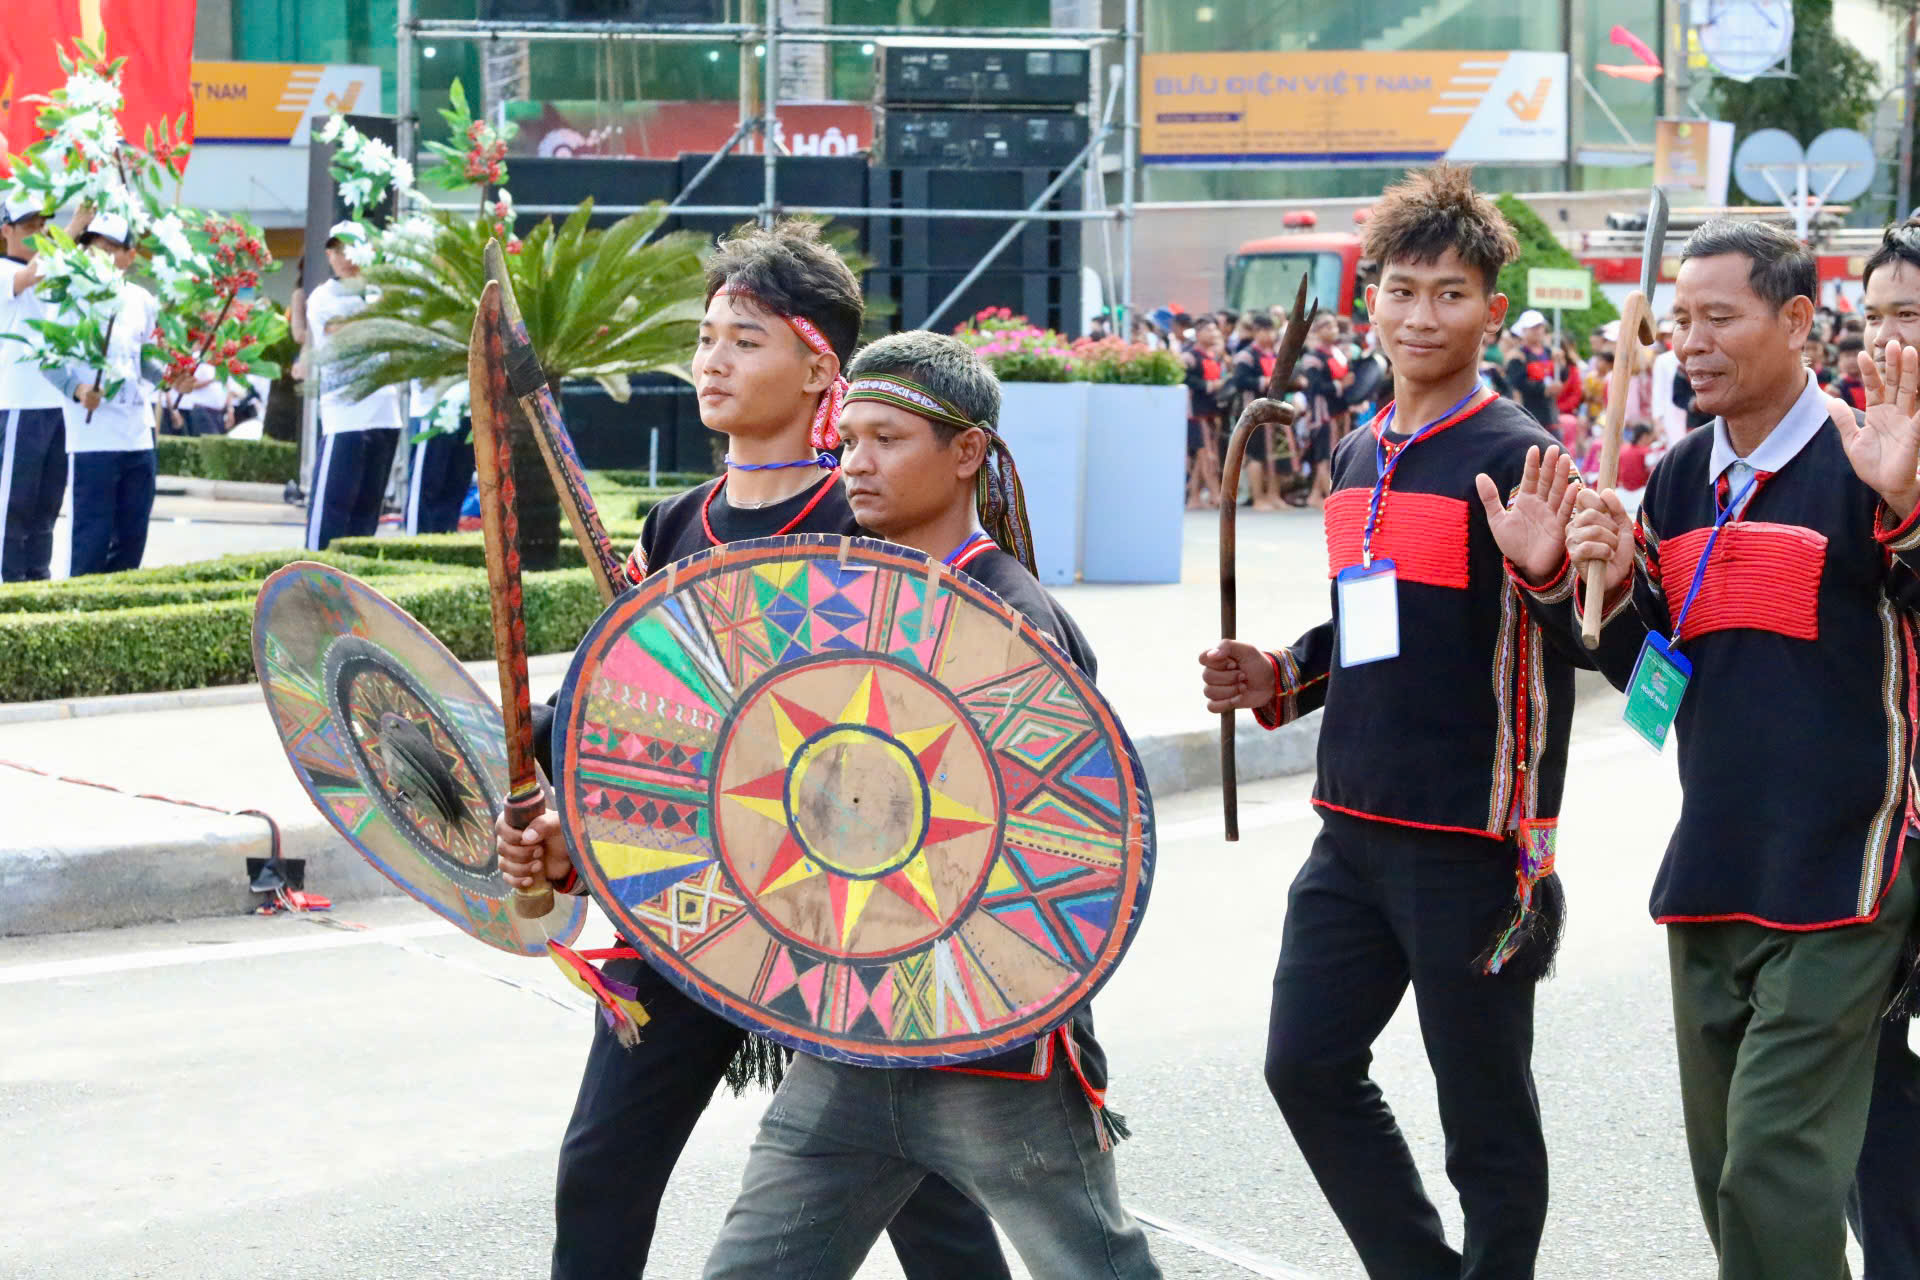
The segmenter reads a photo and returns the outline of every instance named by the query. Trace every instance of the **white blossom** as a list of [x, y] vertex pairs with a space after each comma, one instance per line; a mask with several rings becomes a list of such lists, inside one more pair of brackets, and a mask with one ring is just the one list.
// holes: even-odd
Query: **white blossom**
[[344, 253], [347, 260], [355, 266], [363, 269], [371, 265], [375, 258], [375, 250], [373, 245], [364, 241], [358, 241], [345, 246]]
[[329, 117], [317, 136], [319, 141], [326, 144], [332, 144], [347, 127], [343, 115], [335, 114]]

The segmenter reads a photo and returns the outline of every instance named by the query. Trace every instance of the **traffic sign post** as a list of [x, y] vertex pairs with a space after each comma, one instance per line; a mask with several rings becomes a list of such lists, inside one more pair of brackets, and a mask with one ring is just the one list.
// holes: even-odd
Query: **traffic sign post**
[[1561, 341], [1561, 309], [1584, 310], [1591, 306], [1592, 273], [1589, 269], [1529, 268], [1527, 278], [1527, 304], [1530, 308], [1551, 310], [1553, 317], [1553, 344], [1557, 352]]

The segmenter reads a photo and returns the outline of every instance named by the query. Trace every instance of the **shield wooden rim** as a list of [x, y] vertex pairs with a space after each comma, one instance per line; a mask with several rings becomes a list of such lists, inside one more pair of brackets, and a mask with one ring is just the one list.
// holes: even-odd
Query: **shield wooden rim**
[[382, 752], [341, 726], [343, 683], [366, 679], [370, 688], [424, 718], [412, 722], [447, 762], [447, 774], [457, 780], [469, 814], [488, 812], [483, 832], [469, 832], [467, 849], [492, 845], [492, 820], [507, 792], [504, 735], [498, 707], [453, 654], [417, 620], [355, 576], [323, 563], [300, 561], [286, 565], [265, 580], [256, 602], [252, 638], [254, 665], [270, 715], [293, 771], [316, 808], [350, 845], [397, 887], [471, 936], [512, 955], [545, 955], [548, 941], [571, 942], [584, 924], [587, 903], [581, 898], [559, 898], [560, 909], [545, 921], [523, 921], [508, 908], [509, 889], [490, 856], [480, 866], [454, 852], [434, 826], [434, 814], [388, 792], [394, 781]]
[[[555, 715], [554, 754], [562, 829], [591, 894], [651, 965], [690, 998], [736, 1025], [829, 1060], [884, 1067], [954, 1065], [1005, 1052], [1052, 1030], [1104, 986], [1130, 945], [1148, 899], [1154, 855], [1151, 797], [1136, 751], [1104, 697], [1056, 644], [982, 585], [902, 546], [827, 534], [730, 543], [657, 572], [606, 610], [576, 651]], [[743, 636], [783, 607], [777, 593], [726, 613], [770, 581], [812, 599], [806, 621], [782, 632], [783, 653]], [[954, 689], [940, 674], [992, 668], [992, 661], [961, 658], [957, 634], [1003, 646], [1004, 674]], [[972, 1005], [933, 1008], [929, 1027], [912, 1026], [924, 978], [941, 1002], [941, 954]], [[1084, 845], [1032, 815], [1064, 812], [1056, 787], [1086, 807], [1112, 802], [1084, 820]], [[1058, 736], [1048, 763], [1023, 772], [1015, 757], [1043, 726], [1083, 725]], [[1048, 974], [1046, 994], [1027, 999], [1005, 959]], [[938, 617], [934, 629], [903, 649], [892, 648], [911, 616]], [[1076, 886], [1044, 901], [1034, 869], [1043, 866]], [[865, 794], [890, 818], [867, 827], [848, 817]], [[917, 938], [902, 923], [919, 897], [929, 922]], [[758, 843], [735, 839], [732, 824], [762, 821]], [[1065, 914], [1075, 908], [1107, 923], [1099, 930]], [[865, 940], [897, 933], [911, 940], [899, 948]], [[981, 709], [1004, 692], [1003, 718]], [[871, 590], [855, 593], [853, 573], [871, 577]], [[892, 1002], [896, 990], [914, 1001], [903, 1014]], [[851, 864], [836, 865], [842, 835]], [[837, 603], [856, 593], [865, 610]], [[885, 1027], [875, 998], [886, 991]]]

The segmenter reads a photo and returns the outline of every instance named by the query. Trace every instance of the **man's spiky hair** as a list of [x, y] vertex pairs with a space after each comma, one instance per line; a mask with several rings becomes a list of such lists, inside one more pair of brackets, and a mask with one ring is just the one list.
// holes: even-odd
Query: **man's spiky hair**
[[1395, 261], [1432, 264], [1451, 247], [1467, 265], [1480, 271], [1487, 292], [1495, 290], [1499, 270], [1519, 255], [1519, 244], [1510, 224], [1491, 199], [1474, 189], [1470, 168], [1444, 163], [1413, 173], [1384, 191], [1367, 221], [1363, 252], [1384, 270]]
[[[912, 380], [949, 403], [964, 416], [992, 430], [997, 424], [1001, 403], [999, 379], [971, 348], [953, 336], [918, 329], [884, 337], [862, 348], [847, 371], [849, 382], [863, 377], [900, 376]], [[942, 443], [950, 443], [962, 429], [936, 420], [932, 425]]]
[[719, 242], [706, 263], [706, 302], [725, 286], [751, 293], [778, 314], [802, 316], [819, 328], [844, 366], [851, 360], [863, 319], [864, 309], [860, 283], [834, 248], [824, 240], [817, 222], [791, 217], [768, 229], [746, 223]]

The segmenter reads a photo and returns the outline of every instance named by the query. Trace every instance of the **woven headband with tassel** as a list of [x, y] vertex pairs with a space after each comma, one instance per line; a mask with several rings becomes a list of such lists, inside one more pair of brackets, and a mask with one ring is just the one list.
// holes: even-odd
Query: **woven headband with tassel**
[[982, 526], [1000, 547], [1016, 557], [1029, 573], [1036, 573], [1032, 534], [1022, 485], [1009, 447], [990, 423], [971, 420], [942, 397], [912, 379], [896, 374], [861, 377], [851, 383], [844, 400], [848, 403], [861, 400], [877, 401], [961, 430], [978, 428], [986, 434], [989, 449], [976, 478], [976, 503]]
[[[810, 443], [813, 448], [822, 452], [838, 449], [841, 443], [838, 424], [848, 389], [848, 382], [836, 373], [833, 383], [822, 395], [810, 431]], [[805, 317], [780, 312], [750, 290], [727, 285], [715, 291], [714, 297], [726, 296], [744, 298], [784, 321], [810, 350], [819, 355], [835, 355], [832, 345], [817, 326]]]

